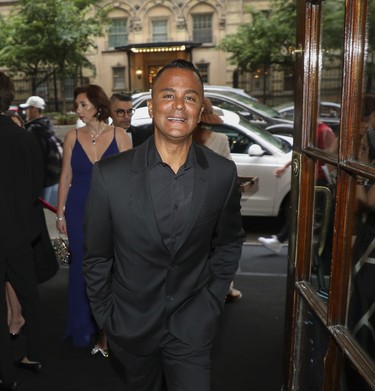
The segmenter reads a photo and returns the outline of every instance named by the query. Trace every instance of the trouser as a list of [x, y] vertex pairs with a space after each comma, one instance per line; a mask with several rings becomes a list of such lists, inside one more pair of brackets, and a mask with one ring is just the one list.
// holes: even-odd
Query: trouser
[[201, 347], [194, 347], [186, 344], [179, 340], [169, 333], [166, 333], [163, 338], [157, 350], [151, 354], [146, 356], [138, 356], [127, 352], [115, 343], [109, 338], [109, 346], [110, 350], [117, 358], [125, 368], [126, 390], [131, 391], [210, 391], [211, 359], [211, 344]]
[[[33, 252], [31, 245], [25, 245], [14, 250], [8, 251], [4, 256], [3, 261], [5, 261], [5, 272], [8, 279], [16, 293], [22, 308], [22, 314], [25, 320], [25, 331], [27, 344], [25, 354], [30, 361], [41, 361], [40, 342], [39, 305], [39, 297], [34, 267]], [[8, 336], [9, 339], [9, 331]]]
[[283, 226], [280, 231], [276, 236], [279, 242], [282, 243], [286, 242], [289, 238], [290, 229], [291, 209], [290, 199], [289, 201], [285, 207], [284, 215], [285, 217], [285, 221]]
[[283, 243], [289, 239], [290, 225], [290, 218], [289, 215], [280, 231], [276, 236], [279, 242], [282, 243]]
[[5, 383], [11, 383], [15, 380], [15, 376], [16, 376], [12, 358], [11, 343], [7, 321], [7, 306], [5, 292], [5, 271], [6, 265], [4, 257], [0, 255], [0, 347], [1, 345], [0, 354], [0, 380]]

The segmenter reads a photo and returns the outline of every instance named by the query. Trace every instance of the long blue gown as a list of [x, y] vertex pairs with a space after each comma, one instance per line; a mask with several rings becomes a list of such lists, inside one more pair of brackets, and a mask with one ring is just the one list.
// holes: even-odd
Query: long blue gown
[[[68, 311], [66, 337], [72, 337], [73, 343], [77, 346], [87, 346], [90, 342], [91, 335], [96, 332], [98, 328], [91, 312], [86, 292], [86, 286], [83, 274], [84, 238], [83, 226], [85, 206], [89, 190], [92, 174], [93, 164], [88, 157], [78, 139], [78, 131], [76, 131], [76, 141], [72, 151], [71, 162], [73, 177], [67, 198], [65, 215], [67, 224], [69, 244], [71, 252], [71, 261], [69, 269], [68, 304]], [[115, 154], [119, 152], [115, 137], [115, 130], [114, 137], [111, 143], [103, 154], [102, 158]]]

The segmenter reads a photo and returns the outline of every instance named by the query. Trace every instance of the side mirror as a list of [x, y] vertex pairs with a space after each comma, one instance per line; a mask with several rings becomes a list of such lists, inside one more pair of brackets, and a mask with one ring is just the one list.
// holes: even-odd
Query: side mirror
[[247, 119], [249, 121], [253, 120], [254, 118], [253, 114], [251, 112], [245, 111], [238, 111], [237, 114], [241, 117]]
[[248, 152], [249, 156], [263, 156], [264, 154], [264, 152], [262, 148], [257, 144], [252, 144], [249, 148]]

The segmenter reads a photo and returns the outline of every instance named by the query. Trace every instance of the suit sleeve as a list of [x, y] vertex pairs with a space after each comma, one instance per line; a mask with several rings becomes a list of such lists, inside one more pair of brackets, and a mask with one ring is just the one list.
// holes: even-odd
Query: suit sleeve
[[230, 284], [236, 273], [241, 255], [243, 242], [245, 241], [246, 235], [242, 226], [242, 220], [240, 212], [240, 202], [241, 194], [239, 188], [239, 182], [237, 176], [237, 172], [234, 162], [232, 179], [226, 200], [223, 208], [221, 212], [216, 226], [215, 233], [212, 244], [211, 265], [212, 271], [212, 277], [208, 287], [211, 293], [215, 295], [222, 304], [228, 292]]
[[84, 224], [85, 236], [85, 254], [83, 262], [83, 269], [87, 287], [87, 292], [93, 313], [99, 328], [103, 328], [106, 317], [111, 307], [112, 302], [111, 281], [111, 274], [114, 248], [113, 244], [111, 214], [104, 180], [99, 165], [95, 164], [93, 171], [93, 176], [85, 212], [85, 220]]

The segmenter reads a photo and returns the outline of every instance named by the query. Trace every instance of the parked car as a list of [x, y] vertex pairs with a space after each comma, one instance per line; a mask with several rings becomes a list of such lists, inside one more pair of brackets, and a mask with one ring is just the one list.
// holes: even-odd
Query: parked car
[[[271, 133], [289, 134], [293, 134], [293, 120], [282, 118], [281, 114], [272, 108], [254, 100], [254, 98], [239, 94], [224, 87], [220, 90], [215, 91], [211, 90], [205, 86], [205, 96], [209, 98], [213, 105], [236, 113], [244, 118], [266, 130], [270, 129]], [[133, 108], [142, 107], [147, 106], [147, 100], [150, 99], [151, 93], [149, 92], [142, 92], [133, 95]], [[275, 129], [272, 128], [272, 125], [277, 125], [275, 124], [281, 125]]]
[[[319, 120], [327, 124], [336, 133], [339, 131], [341, 106], [339, 103], [332, 102], [322, 101], [319, 107]], [[294, 102], [289, 102], [273, 107], [281, 114], [284, 119], [288, 119], [292, 121], [294, 120]]]
[[[247, 192], [242, 193], [241, 203], [242, 207], [241, 212], [243, 216], [276, 216], [283, 211], [290, 193], [291, 183], [290, 170], [278, 179], [274, 174], [275, 169], [283, 165], [292, 158], [292, 138], [288, 136], [280, 136], [274, 135], [250, 122], [233, 112], [215, 107], [215, 112], [220, 115], [224, 122], [223, 124], [209, 125], [211, 130], [224, 133], [228, 136], [231, 152], [231, 157], [236, 164], [239, 177], [259, 177], [258, 190], [254, 195]], [[152, 123], [146, 106], [136, 109], [131, 123], [136, 126], [145, 126]]]
[[246, 92], [242, 89], [227, 86], [223, 86], [213, 85], [204, 84], [204, 88], [205, 92], [218, 92], [224, 94], [222, 95], [226, 95], [234, 97], [237, 95], [243, 96], [252, 99], [250, 100], [258, 101], [258, 99], [253, 97]]

